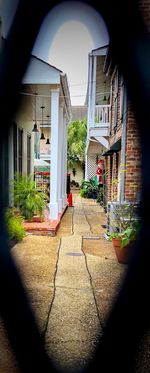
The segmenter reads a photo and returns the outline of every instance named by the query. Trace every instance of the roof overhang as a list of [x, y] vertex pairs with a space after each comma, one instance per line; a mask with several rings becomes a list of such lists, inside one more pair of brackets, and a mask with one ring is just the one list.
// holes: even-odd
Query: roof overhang
[[101, 47], [100, 47], [92, 50], [90, 54], [92, 56], [102, 56], [106, 55], [108, 47], [108, 45], [106, 45]]
[[[108, 48], [108, 45], [106, 45], [101, 47], [100, 47], [96, 49], [93, 49], [88, 55], [88, 80], [87, 89], [85, 101], [85, 106], [88, 106], [88, 98], [89, 92], [90, 78], [91, 80], [89, 72], [90, 70], [90, 63], [92, 63], [93, 63], [93, 60], [94, 56], [106, 56]], [[90, 62], [90, 59], [92, 59], [92, 61]]]
[[22, 82], [24, 84], [60, 84], [60, 76], [62, 72], [63, 71], [59, 70], [53, 66], [44, 61], [40, 59], [35, 56], [31, 55], [29, 63]]
[[103, 153], [102, 156], [109, 156], [116, 152], [119, 152], [121, 149], [121, 139], [119, 139], [116, 143], [111, 146], [109, 150]]
[[112, 72], [116, 65], [113, 58], [112, 48], [110, 44], [108, 48], [107, 47], [107, 52], [104, 64], [104, 68], [103, 70], [106, 75], [106, 76], [111, 75]]
[[61, 77], [61, 82], [64, 98], [67, 114], [68, 118], [67, 118], [69, 123], [69, 120], [70, 122], [72, 116], [71, 103], [70, 94], [68, 84], [67, 78], [66, 74], [62, 73], [61, 72], [60, 79]]

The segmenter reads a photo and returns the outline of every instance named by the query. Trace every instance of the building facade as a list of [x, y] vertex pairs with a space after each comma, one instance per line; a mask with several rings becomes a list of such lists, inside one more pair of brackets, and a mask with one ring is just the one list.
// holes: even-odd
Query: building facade
[[66, 75], [60, 70], [35, 56], [31, 56], [29, 64], [25, 75], [23, 79], [23, 94], [28, 100], [31, 96], [32, 104], [30, 107], [32, 107], [32, 115], [30, 118], [30, 123], [32, 123], [32, 129], [36, 126], [37, 130], [34, 134], [34, 153], [36, 157], [49, 162], [50, 184], [50, 189], [49, 218], [52, 220], [57, 220], [59, 215], [67, 205], [67, 124], [69, 123], [71, 116], [71, 105], [68, 84]]
[[[50, 65], [46, 62], [40, 59], [35, 56], [31, 55], [27, 69], [22, 81], [20, 92], [20, 103], [11, 124], [7, 138], [3, 142], [1, 152], [1, 166], [0, 171], [2, 183], [2, 189], [5, 199], [5, 205], [13, 206], [13, 201], [12, 194], [9, 187], [10, 181], [13, 180], [16, 173], [23, 175], [34, 175], [34, 158], [46, 160], [49, 166], [50, 182], [50, 192], [49, 215], [49, 219], [53, 220], [57, 220], [59, 216], [63, 211], [67, 205], [67, 124], [70, 120], [71, 116], [71, 106], [67, 78], [65, 74], [60, 70]], [[43, 132], [44, 138], [40, 138]], [[35, 133], [35, 126], [37, 130]]]
[[131, 103], [127, 95], [126, 89], [123, 77], [119, 73], [117, 67], [110, 69], [110, 65], [111, 61], [107, 61], [107, 68], [105, 69], [106, 75], [109, 71], [111, 87], [110, 88], [111, 92], [110, 109], [109, 143], [109, 148], [103, 155], [105, 159], [105, 181], [107, 186], [106, 189], [107, 193], [106, 198], [107, 202], [113, 201], [124, 202], [135, 202], [140, 200], [141, 182], [141, 161], [140, 140], [138, 130]]
[[[93, 177], [96, 171], [96, 166], [94, 158], [94, 153], [99, 159], [103, 158], [105, 163], [104, 184], [104, 204], [107, 211], [107, 205], [114, 201], [121, 203], [128, 202], [139, 202], [141, 197], [142, 176], [141, 163], [141, 149], [139, 132], [132, 105], [127, 94], [124, 80], [118, 70], [117, 66], [113, 66], [109, 46], [105, 46], [91, 52], [89, 56], [89, 73], [87, 99], [88, 113], [88, 130], [86, 156], [86, 179], [88, 180]], [[150, 30], [150, 0], [140, 0], [138, 4], [140, 10], [149, 33]], [[108, 110], [109, 114], [105, 116], [108, 120], [99, 121], [99, 125], [97, 125], [97, 118], [104, 118], [104, 114], [104, 110]], [[99, 148], [98, 154], [97, 139], [104, 147]], [[106, 109], [102, 101], [102, 97], [106, 99], [105, 103], [109, 107]], [[97, 105], [99, 106], [98, 110], [103, 111], [103, 113], [97, 115]], [[90, 147], [93, 140], [92, 149], [90, 152]], [[95, 135], [97, 130], [98, 137]], [[105, 125], [105, 134], [104, 131], [104, 123]]]
[[109, 145], [108, 140], [109, 133], [110, 111], [110, 77], [105, 75], [104, 70], [104, 63], [108, 47], [106, 46], [94, 50], [88, 55], [89, 60], [88, 65], [88, 87], [86, 100], [87, 108], [87, 138], [85, 156], [85, 179], [89, 180], [96, 175], [97, 166], [97, 162], [101, 157], [104, 151], [108, 149]]

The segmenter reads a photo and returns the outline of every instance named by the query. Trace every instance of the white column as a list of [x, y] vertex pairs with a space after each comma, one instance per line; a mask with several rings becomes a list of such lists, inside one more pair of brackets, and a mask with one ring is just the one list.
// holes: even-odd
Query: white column
[[88, 106], [87, 121], [87, 138], [89, 138], [89, 129], [91, 125], [91, 98], [92, 94], [91, 96], [92, 79], [92, 57], [93, 56], [89, 55], [89, 75], [88, 80], [89, 78], [88, 85]]
[[59, 137], [58, 160], [59, 169], [58, 178], [58, 209], [59, 213], [61, 213], [63, 206], [63, 195], [62, 191], [63, 177], [63, 106], [60, 106], [59, 111]]
[[50, 205], [49, 203], [50, 209], [50, 216], [49, 214], [50, 219], [55, 220], [58, 218], [58, 156], [59, 136], [59, 90], [52, 90], [51, 93], [51, 157], [50, 178]]
[[[23, 138], [22, 143], [23, 141], [22, 150], [22, 173], [23, 175], [27, 175], [27, 133], [26, 129], [23, 128]], [[33, 154], [32, 152], [31, 154]]]
[[67, 204], [67, 131], [66, 118], [64, 117], [63, 134], [63, 170], [62, 181], [62, 185], [63, 205], [63, 209]]
[[35, 158], [34, 151], [34, 134], [32, 131], [31, 136], [31, 157], [30, 170], [31, 174], [34, 174], [34, 156]]
[[97, 58], [95, 55], [93, 58], [93, 63], [92, 80], [92, 91], [91, 108], [91, 125], [94, 126], [95, 122], [95, 107], [96, 101], [95, 103], [96, 99], [96, 72]]

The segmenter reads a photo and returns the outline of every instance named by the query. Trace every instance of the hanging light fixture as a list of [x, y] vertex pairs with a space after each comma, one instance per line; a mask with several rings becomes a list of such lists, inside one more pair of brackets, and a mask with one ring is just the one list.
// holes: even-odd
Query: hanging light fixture
[[39, 132], [37, 127], [36, 120], [36, 97], [37, 93], [35, 93], [35, 115], [34, 122], [35, 120], [34, 126], [32, 130], [32, 132]]
[[40, 140], [45, 140], [45, 137], [43, 131], [43, 109], [46, 107], [42, 106], [41, 105], [42, 113], [42, 130]]
[[[50, 142], [48, 137], [46, 143], [46, 144], [50, 145]], [[49, 114], [48, 116], [47, 114], [47, 118], [50, 118]]]

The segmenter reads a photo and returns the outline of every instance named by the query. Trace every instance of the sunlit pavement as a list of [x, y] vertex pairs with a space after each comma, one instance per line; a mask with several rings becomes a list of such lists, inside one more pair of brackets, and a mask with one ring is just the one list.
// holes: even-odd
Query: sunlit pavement
[[[81, 199], [77, 191], [73, 195], [73, 207], [68, 208], [62, 219], [61, 224], [55, 237], [29, 235], [19, 244], [12, 249], [12, 253], [17, 263], [21, 275], [23, 279], [33, 307], [41, 333], [45, 334], [45, 343], [48, 353], [52, 358], [54, 365], [65, 372], [76, 372], [85, 367], [94, 354], [99, 338], [102, 334], [104, 326], [108, 316], [113, 302], [119, 290], [123, 276], [126, 270], [126, 266], [118, 264], [111, 242], [104, 240], [105, 229], [100, 226], [106, 222], [106, 217], [104, 211], [95, 200], [89, 199]], [[1, 323], [0, 329], [1, 333], [0, 338], [0, 373], [17, 372], [17, 368], [11, 352]]]

